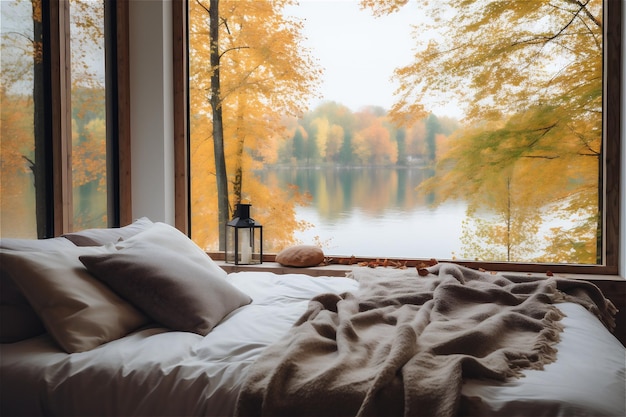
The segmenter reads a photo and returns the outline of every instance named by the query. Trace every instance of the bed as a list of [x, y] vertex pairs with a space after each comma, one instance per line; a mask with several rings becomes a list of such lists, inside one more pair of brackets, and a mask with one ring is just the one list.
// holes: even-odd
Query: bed
[[[386, 415], [565, 416], [625, 416], [625, 349], [609, 330], [613, 311], [586, 287], [567, 282], [548, 285], [549, 297], [543, 294], [545, 279], [540, 283], [520, 277], [467, 271], [444, 263], [427, 270], [355, 267], [349, 277], [313, 277], [302, 274], [276, 274], [268, 272], [237, 272], [226, 275], [203, 252], [172, 227], [147, 221], [131, 230], [97, 231], [35, 243], [4, 239], [0, 251], [2, 262], [3, 333], [18, 306], [25, 301], [38, 317], [21, 320], [22, 335], [8, 342], [4, 334], [0, 351], [0, 411], [2, 415], [113, 416]], [[381, 315], [395, 327], [396, 337], [405, 337], [409, 327], [395, 325], [410, 319], [412, 313], [403, 306], [422, 303], [405, 297], [404, 282], [423, 283], [461, 272], [466, 282], [474, 274], [501, 282], [508, 279], [532, 291], [534, 303], [550, 298], [544, 310], [550, 314], [516, 322], [550, 319], [551, 324], [535, 331], [545, 340], [533, 355], [515, 356], [510, 349], [500, 349], [517, 364], [506, 372], [476, 379], [463, 377], [452, 409], [441, 409], [428, 398], [429, 408], [403, 410], [415, 406], [398, 386], [403, 365], [382, 366], [373, 372], [356, 369], [352, 376], [363, 382], [344, 385], [346, 372], [334, 372], [327, 355], [337, 355], [338, 337], [349, 304], [364, 312], [376, 311], [380, 302], [387, 313]], [[208, 313], [192, 299], [203, 291], [180, 276], [179, 263], [198, 262], [184, 270], [189, 274], [209, 271], [213, 288], [208, 296], [213, 308]], [[387, 365], [409, 351], [393, 338], [390, 346], [367, 343], [372, 349], [365, 358], [385, 357]], [[379, 383], [385, 373], [388, 381], [372, 395], [379, 400], [367, 403], [360, 395], [373, 390], [365, 382]], [[164, 292], [145, 290], [145, 274], [165, 288]], [[161, 273], [169, 268], [185, 283], [183, 290]], [[375, 289], [367, 301], [353, 297], [367, 287]], [[315, 344], [322, 355], [312, 359], [306, 344]], [[105, 307], [92, 287], [106, 292]], [[357, 342], [347, 358], [359, 359]], [[186, 301], [168, 306], [169, 296]], [[519, 303], [513, 303], [514, 314], [508, 317], [519, 317]], [[466, 371], [478, 372], [475, 366], [463, 362]], [[480, 361], [493, 354], [475, 352]], [[477, 346], [475, 339], [467, 339], [464, 346]], [[129, 272], [128, 262], [140, 265]], [[63, 283], [72, 273], [77, 280]], [[88, 287], [68, 291], [86, 282]], [[64, 299], [74, 290], [72, 301]], [[471, 316], [490, 315], [482, 311]], [[189, 320], [188, 314], [203, 320]], [[159, 264], [157, 273], [149, 268]], [[449, 327], [455, 318], [446, 318]], [[418, 385], [427, 379], [415, 378]], [[437, 383], [423, 387], [425, 392]], [[319, 336], [323, 343], [312, 343]], [[454, 311], [438, 306], [439, 311]], [[393, 355], [394, 345], [400, 356]], [[306, 370], [305, 384], [301, 377]]]

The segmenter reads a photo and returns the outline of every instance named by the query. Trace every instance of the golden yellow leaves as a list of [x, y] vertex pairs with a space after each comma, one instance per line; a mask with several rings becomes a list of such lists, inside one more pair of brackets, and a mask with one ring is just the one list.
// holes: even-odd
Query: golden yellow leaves
[[[229, 201], [231, 205], [241, 198], [248, 198], [255, 207], [255, 219], [264, 225], [266, 250], [279, 250], [286, 245], [293, 243], [293, 232], [308, 226], [295, 218], [294, 206], [306, 203], [307, 197], [291, 190], [260, 182], [254, 173], [266, 161], [276, 161], [281, 139], [286, 137], [282, 121], [284, 115], [300, 113], [319, 80], [320, 73], [314, 61], [302, 45], [301, 23], [283, 17], [282, 9], [293, 1], [238, 1], [220, 0], [220, 79], [221, 85], [220, 104], [223, 116], [224, 153], [229, 187]], [[208, 9], [198, 2], [190, 2], [190, 98], [193, 117], [191, 129], [192, 208], [194, 229], [193, 238], [203, 247], [215, 245], [218, 227], [215, 210], [217, 204], [214, 162], [209, 101], [210, 78], [214, 69], [208, 67], [210, 48], [207, 13]]]

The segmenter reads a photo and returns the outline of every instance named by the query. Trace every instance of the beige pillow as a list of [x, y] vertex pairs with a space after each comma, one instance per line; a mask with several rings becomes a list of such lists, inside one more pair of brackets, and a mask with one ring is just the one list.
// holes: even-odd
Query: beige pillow
[[118, 252], [81, 256], [80, 260], [92, 274], [107, 284], [123, 297], [142, 310], [155, 321], [173, 330], [193, 332], [205, 336], [230, 312], [251, 302], [251, 298], [233, 286], [225, 279], [226, 273], [220, 268], [199, 248], [181, 232], [165, 224], [156, 224], [153, 228], [121, 243]]
[[100, 246], [119, 241], [121, 239], [127, 239], [149, 228], [153, 225], [152, 221], [146, 217], [142, 217], [129, 225], [118, 228], [95, 228], [64, 234], [63, 237], [69, 240], [77, 246]]
[[[40, 335], [46, 331], [43, 324], [20, 290], [6, 271], [0, 262], [0, 343], [12, 343]], [[69, 248], [77, 248], [72, 242], [62, 237], [39, 239], [0, 238], [0, 249], [22, 251], [57, 251]]]
[[147, 317], [90, 274], [77, 258], [81, 255], [104, 253], [113, 249], [104, 247], [66, 249], [61, 252], [46, 252], [0, 251], [0, 264], [19, 288], [44, 324], [47, 330], [61, 347], [68, 353], [87, 351], [107, 342], [124, 336], [150, 321]]
[[283, 250], [276, 255], [276, 261], [282, 265], [296, 267], [309, 267], [319, 265], [324, 259], [324, 253], [319, 247], [310, 245], [296, 245]]

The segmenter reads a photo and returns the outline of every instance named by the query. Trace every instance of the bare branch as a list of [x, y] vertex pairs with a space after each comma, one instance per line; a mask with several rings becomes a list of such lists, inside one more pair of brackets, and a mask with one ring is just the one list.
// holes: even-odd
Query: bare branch
[[30, 43], [34, 43], [34, 39], [30, 38], [24, 34], [22, 33], [11, 31], [3, 33], [2, 32], [2, 36], [7, 36], [7, 37], [11, 35], [22, 37], [29, 41]]
[[580, 155], [587, 156], [598, 156], [601, 154], [592, 148], [590, 143], [591, 141], [586, 138], [581, 132], [578, 132], [570, 126], [568, 126], [568, 127], [573, 134], [578, 138], [583, 145], [583, 147], [589, 151], [591, 153], [587, 153], [581, 152]]
[[209, 8], [204, 5], [200, 0], [196, 0], [196, 3], [201, 7], [208, 13], [209, 13]]
[[511, 45], [516, 46], [522, 44], [539, 44], [537, 43], [545, 44], [550, 42], [562, 35], [568, 27], [570, 27], [576, 19], [580, 19], [587, 28], [592, 32], [584, 20], [578, 15], [582, 12], [599, 27], [603, 25], [591, 13], [587, 8], [588, 1], [584, 3], [578, 0], [563, 0], [569, 3], [579, 6], [578, 10], [575, 11], [570, 21], [565, 24], [558, 32], [550, 36], [540, 36], [515, 42]]
[[245, 49], [249, 49], [251, 47], [247, 46], [243, 46], [239, 47], [235, 47], [229, 48], [223, 51], [219, 56], [220, 60], [227, 52], [235, 50]]
[[596, 26], [601, 27], [602, 27], [602, 22], [599, 21], [596, 17], [592, 15], [587, 6], [590, 0], [588, 0], [584, 3], [578, 0], [564, 0], [572, 4], [576, 4], [576, 5], [580, 6], [580, 8], [579, 12], [584, 10], [585, 15], [591, 20], [593, 21]]

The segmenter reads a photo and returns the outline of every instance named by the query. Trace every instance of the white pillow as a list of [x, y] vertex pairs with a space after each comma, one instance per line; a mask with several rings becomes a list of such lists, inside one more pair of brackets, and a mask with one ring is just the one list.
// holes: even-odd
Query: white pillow
[[57, 238], [37, 239], [4, 238], [0, 238], [0, 249], [16, 250], [23, 251], [58, 251], [70, 248], [74, 248], [77, 246], [69, 240], [63, 237], [55, 237]]
[[165, 223], [157, 222], [148, 229], [134, 236], [122, 241], [115, 243], [115, 248], [121, 250], [126, 248], [145, 249], [151, 248], [155, 245], [168, 249], [185, 257], [190, 261], [207, 270], [212, 276], [219, 277], [226, 279], [227, 273], [220, 267], [197, 245], [183, 233], [174, 227]]
[[147, 229], [153, 225], [152, 221], [146, 217], [142, 217], [129, 225], [117, 228], [98, 228], [86, 229], [81, 231], [64, 234], [62, 236], [77, 246], [100, 246], [119, 241], [121, 239], [127, 239]]

